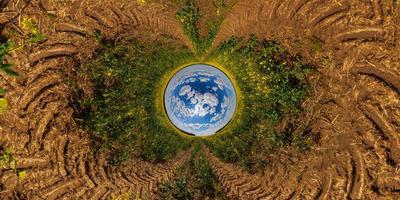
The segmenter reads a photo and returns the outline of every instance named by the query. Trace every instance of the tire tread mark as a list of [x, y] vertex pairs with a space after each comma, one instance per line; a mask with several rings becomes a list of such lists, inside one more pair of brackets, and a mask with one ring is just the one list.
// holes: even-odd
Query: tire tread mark
[[23, 110], [27, 108], [27, 107], [33, 100], [38, 95], [45, 89], [51, 86], [58, 84], [60, 81], [60, 77], [57, 75], [49, 75], [38, 80], [32, 84], [32, 86], [26, 90], [25, 91], [22, 97], [20, 98], [18, 106], [20, 110]]
[[384, 71], [380, 69], [375, 68], [366, 66], [361, 66], [357, 67], [353, 67], [350, 71], [354, 74], [364, 74], [373, 76], [383, 81], [393, 88], [396, 92], [400, 94], [400, 80], [399, 76], [398, 76], [393, 73], [388, 71]]
[[384, 34], [384, 29], [380, 28], [370, 27], [368, 28], [362, 28], [354, 29], [347, 31], [342, 32], [334, 36], [334, 40], [338, 41], [339, 42], [345, 42], [351, 40], [379, 40], [379, 41], [383, 40]]
[[379, 113], [377, 109], [370, 105], [365, 105], [362, 110], [367, 118], [371, 120], [374, 124], [376, 124], [379, 129], [388, 139], [391, 145], [392, 146], [391, 151], [392, 156], [391, 157], [395, 162], [400, 163], [400, 142], [399, 135], [395, 134], [397, 133], [390, 124], [386, 123], [386, 122], [382, 115], [380, 114]]
[[113, 22], [106, 17], [98, 13], [101, 12], [97, 10], [97, 12], [96, 12], [92, 10], [86, 10], [85, 13], [87, 16], [93, 19], [98, 23], [101, 25], [106, 27], [107, 28], [113, 28], [114, 25]]
[[78, 51], [76, 47], [72, 45], [65, 45], [57, 47], [52, 47], [48, 49], [39, 50], [38, 52], [30, 55], [29, 60], [31, 64], [34, 64], [43, 59], [60, 56], [67, 56], [72, 55], [78, 53]]
[[328, 18], [343, 12], [349, 9], [349, 6], [347, 5], [337, 5], [335, 4], [334, 6], [330, 6], [327, 8], [325, 8], [312, 19], [311, 20], [310, 25], [312, 26], [316, 26], [320, 23]]
[[82, 183], [83, 183], [81, 179], [71, 179], [73, 180], [64, 181], [58, 184], [53, 187], [47, 192], [42, 195], [40, 195], [46, 199], [51, 200], [52, 200], [56, 199], [62, 195], [82, 185]]
[[93, 31], [91, 31], [87, 28], [77, 25], [70, 23], [60, 23], [55, 26], [55, 30], [59, 32], [66, 32], [75, 33], [82, 36], [91, 36]]
[[65, 168], [65, 151], [67, 147], [66, 147], [68, 140], [67, 136], [61, 136], [59, 139], [59, 145], [57, 151], [57, 162], [58, 168], [60, 175], [64, 177], [68, 175], [68, 174]]

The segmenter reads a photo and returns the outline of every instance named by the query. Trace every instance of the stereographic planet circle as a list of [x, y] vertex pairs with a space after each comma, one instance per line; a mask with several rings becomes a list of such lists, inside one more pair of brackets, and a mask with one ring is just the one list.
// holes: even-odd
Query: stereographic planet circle
[[236, 109], [236, 94], [235, 89], [231, 81], [225, 73], [213, 66], [206, 64], [194, 64], [183, 68], [176, 73], [170, 80], [165, 90], [164, 99], [164, 104], [167, 115], [173, 125], [180, 130], [190, 135], [197, 136], [209, 136], [214, 134], [226, 126], [231, 121]]

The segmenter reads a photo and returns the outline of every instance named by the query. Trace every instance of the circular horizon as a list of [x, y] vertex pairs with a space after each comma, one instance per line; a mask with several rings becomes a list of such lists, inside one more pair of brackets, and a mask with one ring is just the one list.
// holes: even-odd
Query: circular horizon
[[178, 129], [190, 135], [197, 136], [209, 136], [214, 134], [225, 127], [231, 121], [236, 109], [236, 92], [232, 82], [224, 72], [213, 66], [208, 64], [193, 64], [185, 67], [175, 73], [168, 83], [164, 95], [164, 105], [166, 113], [171, 123]]

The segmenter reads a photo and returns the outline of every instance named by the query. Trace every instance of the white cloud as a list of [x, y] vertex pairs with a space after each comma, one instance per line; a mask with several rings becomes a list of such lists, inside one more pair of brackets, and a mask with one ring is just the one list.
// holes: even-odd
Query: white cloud
[[190, 86], [185, 85], [181, 89], [179, 93], [180, 96], [183, 96], [187, 94], [192, 96], [190, 100], [191, 105], [194, 105], [194, 107], [185, 105], [185, 104], [179, 97], [175, 96], [172, 97], [172, 104], [174, 106], [170, 109], [174, 110], [175, 115], [179, 117], [194, 117], [196, 116], [203, 117], [209, 114], [213, 114], [216, 110], [216, 106], [218, 106], [219, 101], [216, 95], [211, 93], [208, 93], [202, 94], [193, 90], [194, 94], [188, 94], [191, 90]]
[[210, 114], [214, 114], [216, 111], [216, 107], [212, 107], [210, 110]]
[[221, 108], [223, 109], [229, 106], [229, 100], [227, 96], [224, 96], [223, 102], [221, 104]]
[[218, 113], [218, 114], [213, 117], [212, 117], [210, 122], [214, 122], [219, 121], [222, 117], [223, 114], [222, 113]]
[[213, 81], [218, 85], [219, 89], [223, 90], [224, 88], [224, 82], [220, 79], [219, 78]]
[[197, 123], [191, 123], [189, 124], [185, 124], [185, 126], [189, 128], [194, 130], [201, 129], [203, 126], [203, 124]]
[[193, 97], [195, 93], [195, 91], [194, 90], [190, 90], [187, 94], [187, 98], [185, 99], [189, 99]]
[[179, 94], [179, 96], [183, 96], [190, 92], [191, 91], [191, 87], [189, 85], [185, 85], [180, 89]]
[[205, 104], [207, 104], [211, 106], [212, 107], [213, 107], [217, 106], [219, 102], [217, 96], [214, 94], [209, 93], [205, 93], [203, 96], [204, 105]]
[[203, 77], [201, 77], [199, 78], [200, 82], [208, 82], [212, 80], [209, 78]]
[[190, 99], [190, 100], [192, 104], [196, 104], [198, 101], [197, 99], [193, 98]]
[[196, 75], [204, 76], [211, 77], [215, 75], [205, 71], [199, 71], [201, 72], [196, 72]]

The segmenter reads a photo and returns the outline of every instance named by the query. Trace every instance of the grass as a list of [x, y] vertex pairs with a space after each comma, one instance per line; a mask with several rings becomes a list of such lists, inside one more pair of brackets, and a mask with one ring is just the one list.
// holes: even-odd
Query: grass
[[[261, 167], [266, 163], [265, 157], [275, 149], [290, 145], [295, 146], [302, 150], [307, 150], [311, 144], [311, 140], [307, 137], [308, 125], [299, 123], [298, 117], [302, 110], [301, 103], [309, 92], [307, 78], [312, 71], [312, 67], [303, 63], [299, 56], [291, 55], [282, 49], [277, 41], [259, 40], [253, 37], [248, 40], [233, 37], [209, 53], [209, 48], [218, 31], [223, 18], [221, 14], [215, 21], [210, 21], [209, 31], [204, 37], [200, 37], [198, 23], [202, 15], [194, 0], [187, 0], [176, 16], [181, 23], [185, 33], [192, 42], [195, 49], [194, 53], [181, 46], [177, 47], [161, 41], [154, 44], [143, 44], [137, 41], [122, 42], [104, 41], [100, 34], [95, 34], [98, 41], [103, 47], [98, 53], [95, 59], [90, 62], [83, 73], [89, 74], [94, 89], [92, 98], [77, 101], [80, 113], [75, 117], [90, 133], [97, 145], [95, 149], [105, 149], [111, 152], [110, 163], [117, 165], [133, 156], [139, 157], [152, 162], [163, 162], [188, 145], [189, 141], [179, 136], [163, 114], [159, 112], [159, 106], [157, 91], [161, 91], [165, 76], [182, 64], [202, 61], [220, 64], [230, 72], [238, 84], [240, 92], [239, 110], [232, 124], [226, 128], [225, 133], [208, 140], [207, 144], [222, 160], [239, 164], [249, 170]], [[179, 191], [183, 189], [186, 183], [184, 179], [177, 181]], [[219, 9], [224, 9], [225, 3], [221, 0], [216, 3]], [[206, 187], [208, 182], [198, 183]], [[203, 171], [206, 178], [210, 172]], [[320, 51], [320, 44], [315, 48]], [[192, 166], [199, 167], [199, 163]]]
[[[37, 24], [32, 18], [24, 17], [21, 22], [21, 26], [24, 31], [28, 34], [24, 36], [22, 44], [16, 45], [14, 41], [10, 40], [6, 40], [6, 41], [0, 44], [0, 70], [4, 71], [8, 76], [18, 76], [18, 73], [13, 70], [12, 67], [13, 65], [11, 61], [5, 58], [11, 53], [18, 50], [26, 46], [38, 43], [45, 40], [46, 36], [39, 31]], [[2, 114], [6, 111], [8, 106], [8, 102], [4, 98], [0, 98], [0, 114]], [[0, 88], [0, 97], [4, 97], [6, 91], [2, 88]]]
[[208, 142], [209, 147], [221, 158], [225, 161], [239, 164], [246, 169], [250, 170], [261, 167], [265, 164], [264, 157], [276, 148], [290, 145], [294, 145], [303, 150], [307, 150], [312, 141], [305, 136], [307, 130], [307, 125], [299, 125], [295, 120], [301, 111], [300, 104], [308, 92], [308, 83], [306, 78], [312, 71], [312, 67], [308, 65], [302, 64], [300, 56], [293, 56], [284, 51], [276, 41], [259, 40], [251, 36], [249, 40], [245, 41], [239, 38], [232, 38], [220, 46], [209, 56], [208, 60], [220, 63], [234, 74], [240, 88], [243, 98], [243, 111], [239, 111], [239, 123], [224, 134], [214, 138]]
[[79, 105], [79, 114], [75, 117], [85, 129], [89, 130], [93, 139], [97, 142], [94, 149], [101, 150], [109, 150], [111, 154], [110, 164], [118, 165], [133, 156], [139, 157], [152, 162], [162, 162], [173, 156], [180, 150], [185, 148], [189, 142], [176, 134], [174, 129], [164, 125], [162, 115], [156, 108], [156, 92], [164, 74], [175, 67], [184, 63], [194, 55], [182, 47], [160, 42], [145, 46], [136, 40], [117, 43], [110, 41], [103, 42], [103, 47], [98, 53], [94, 60], [90, 61], [83, 72], [89, 75], [93, 85], [94, 95], [90, 98], [82, 100], [78, 96], [75, 103]]
[[218, 199], [222, 200], [227, 198], [221, 187], [218, 185], [216, 176], [214, 173], [210, 163], [206, 158], [201, 150], [201, 144], [196, 142], [195, 147], [189, 160], [178, 170], [176, 178], [163, 184], [158, 188], [160, 188], [159, 195], [160, 199], [178, 199], [182, 200], [201, 199]]
[[[193, 45], [196, 52], [199, 57], [204, 56], [208, 51], [215, 37], [218, 32], [223, 19], [222, 15], [220, 15], [214, 20], [209, 22], [208, 32], [204, 38], [200, 37], [198, 23], [202, 15], [199, 9], [195, 4], [194, 0], [187, 0], [185, 5], [182, 8], [176, 15], [176, 18], [182, 23], [182, 27], [185, 33], [192, 42]], [[218, 8], [218, 11], [223, 9], [225, 5], [223, 0], [219, 0], [216, 4]]]

